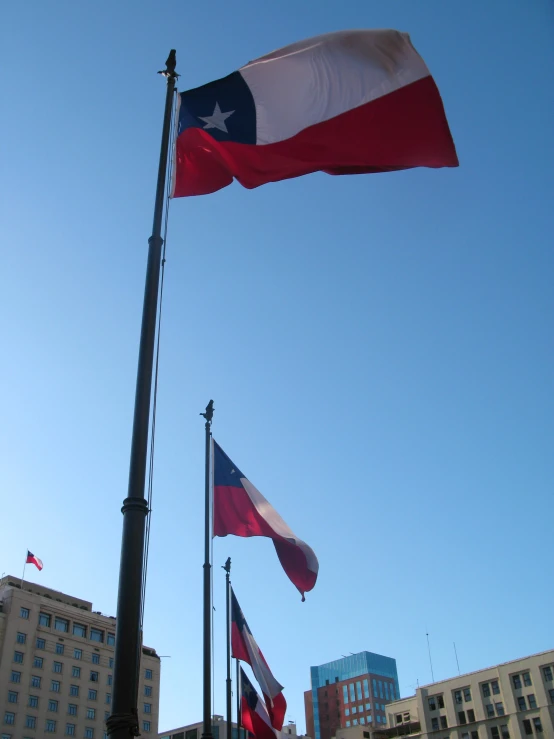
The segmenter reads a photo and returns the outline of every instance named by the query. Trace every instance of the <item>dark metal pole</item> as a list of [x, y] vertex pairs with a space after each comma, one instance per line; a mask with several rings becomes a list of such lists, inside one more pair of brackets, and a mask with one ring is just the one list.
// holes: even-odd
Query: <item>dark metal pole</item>
[[227, 657], [226, 699], [227, 739], [232, 739], [232, 692], [231, 669], [231, 624], [230, 601], [230, 581], [231, 559], [229, 556], [223, 568], [226, 572], [226, 635]]
[[236, 674], [237, 708], [237, 739], [241, 739], [241, 695], [240, 672], [240, 664], [238, 659], [236, 659]]
[[202, 739], [213, 739], [212, 730], [211, 703], [211, 624], [212, 614], [210, 545], [212, 537], [210, 524], [211, 518], [210, 472], [211, 454], [211, 423], [214, 411], [213, 400], [210, 400], [204, 413], [200, 413], [205, 419], [205, 549], [203, 583], [203, 705], [203, 726]]
[[175, 83], [178, 76], [175, 71], [175, 50], [172, 50], [166, 62], [166, 70], [161, 72], [167, 79], [167, 88], [152, 233], [149, 244], [139, 351], [127, 498], [122, 502], [123, 526], [118, 595], [114, 669], [112, 693], [112, 714], [107, 720], [107, 731], [112, 739], [128, 739], [139, 734], [137, 703], [137, 696], [141, 651], [140, 618], [143, 571], [145, 524], [148, 507], [144, 497], [153, 366], [160, 268], [163, 241], [161, 233], [171, 118]]

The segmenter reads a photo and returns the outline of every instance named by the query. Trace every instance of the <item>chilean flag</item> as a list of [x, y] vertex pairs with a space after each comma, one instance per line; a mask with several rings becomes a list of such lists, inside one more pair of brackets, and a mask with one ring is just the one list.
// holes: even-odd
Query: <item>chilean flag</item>
[[41, 560], [28, 550], [27, 553], [26, 564], [29, 563], [34, 564], [38, 569], [40, 572], [43, 568], [43, 564]]
[[439, 91], [424, 62], [412, 45], [408, 34], [393, 30], [352, 30], [325, 34], [293, 44], [251, 62], [226, 77], [180, 94], [175, 155], [173, 197], [209, 194], [231, 184], [235, 177], [246, 189], [319, 171], [334, 175], [393, 171], [421, 166], [437, 168], [458, 166], [458, 161]]
[[214, 479], [213, 520], [214, 536], [226, 536], [230, 534], [243, 537], [262, 536], [272, 539], [279, 559], [288, 577], [301, 593], [304, 601], [304, 593], [311, 590], [314, 586], [317, 578], [319, 564], [314, 552], [306, 543], [297, 537], [271, 505], [238, 468], [215, 441], [213, 441]]
[[234, 593], [231, 588], [232, 604], [231, 609], [231, 634], [232, 656], [249, 664], [252, 668], [255, 677], [262, 690], [266, 706], [273, 728], [280, 731], [283, 725], [287, 704], [282, 692], [283, 688], [274, 677], [250, 630]]
[[240, 672], [241, 682], [241, 725], [245, 728], [258, 739], [276, 739], [276, 734], [271, 724], [271, 721], [264, 703], [260, 698], [249, 679], [241, 668]]

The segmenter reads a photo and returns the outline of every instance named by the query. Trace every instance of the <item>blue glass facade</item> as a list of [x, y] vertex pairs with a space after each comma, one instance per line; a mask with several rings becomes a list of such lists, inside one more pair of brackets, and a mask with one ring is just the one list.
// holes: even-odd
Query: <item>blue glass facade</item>
[[[318, 688], [369, 674], [385, 677], [393, 681], [395, 693], [399, 698], [400, 694], [396, 664], [396, 659], [369, 652], [363, 652], [310, 668], [314, 723], [314, 739], [321, 739], [320, 724], [320, 713], [318, 695]], [[362, 690], [362, 684], [365, 698], [369, 697], [367, 679], [362, 681], [355, 681], [356, 697], [354, 693], [354, 684], [350, 688], [350, 701], [361, 700]], [[376, 689], [376, 680], [373, 680], [375, 698], [380, 692]], [[343, 701], [347, 704], [345, 687], [343, 685]], [[384, 688], [381, 684], [381, 693]], [[393, 694], [389, 698], [394, 699]], [[381, 697], [385, 698], [384, 692]]]

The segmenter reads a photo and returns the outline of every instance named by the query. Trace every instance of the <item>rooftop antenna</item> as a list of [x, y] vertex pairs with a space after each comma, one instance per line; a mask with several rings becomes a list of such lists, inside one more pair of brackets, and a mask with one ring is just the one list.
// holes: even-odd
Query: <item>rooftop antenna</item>
[[429, 639], [429, 634], [427, 633], [426, 632], [428, 650], [429, 656], [430, 666], [432, 678], [432, 682], [434, 683], [434, 676], [432, 663], [430, 646]]
[[456, 660], [458, 672], [459, 676], [461, 674], [460, 671], [459, 663], [458, 658], [455, 641], [453, 643]]

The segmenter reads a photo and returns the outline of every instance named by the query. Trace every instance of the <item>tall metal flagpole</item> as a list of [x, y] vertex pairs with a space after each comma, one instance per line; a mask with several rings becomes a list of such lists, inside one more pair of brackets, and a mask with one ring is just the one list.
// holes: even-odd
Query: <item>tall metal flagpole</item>
[[238, 739], [241, 739], [241, 694], [240, 671], [240, 663], [238, 659], [235, 659], [236, 667], [236, 686], [237, 698], [236, 702], [237, 708], [237, 735]]
[[210, 478], [211, 456], [211, 425], [214, 409], [214, 400], [210, 400], [204, 413], [199, 414], [205, 418], [205, 549], [203, 581], [203, 709], [203, 726], [202, 739], [213, 739], [212, 732], [211, 701], [211, 627], [212, 615], [210, 547], [211, 539], [211, 493]]
[[163, 240], [161, 235], [172, 107], [177, 75], [175, 50], [171, 50], [166, 63], [166, 70], [159, 72], [167, 78], [167, 87], [152, 232], [149, 244], [139, 351], [127, 498], [122, 502], [123, 526], [118, 595], [115, 654], [112, 695], [112, 715], [106, 720], [107, 731], [112, 739], [128, 739], [139, 734], [137, 704], [137, 694], [141, 652], [140, 618], [142, 589], [145, 528], [148, 505], [144, 497], [154, 351], [160, 268]]
[[232, 692], [231, 669], [231, 620], [230, 597], [230, 582], [231, 560], [229, 556], [223, 568], [226, 572], [226, 636], [227, 658], [226, 696], [226, 711], [227, 733], [227, 739], [232, 739]]

